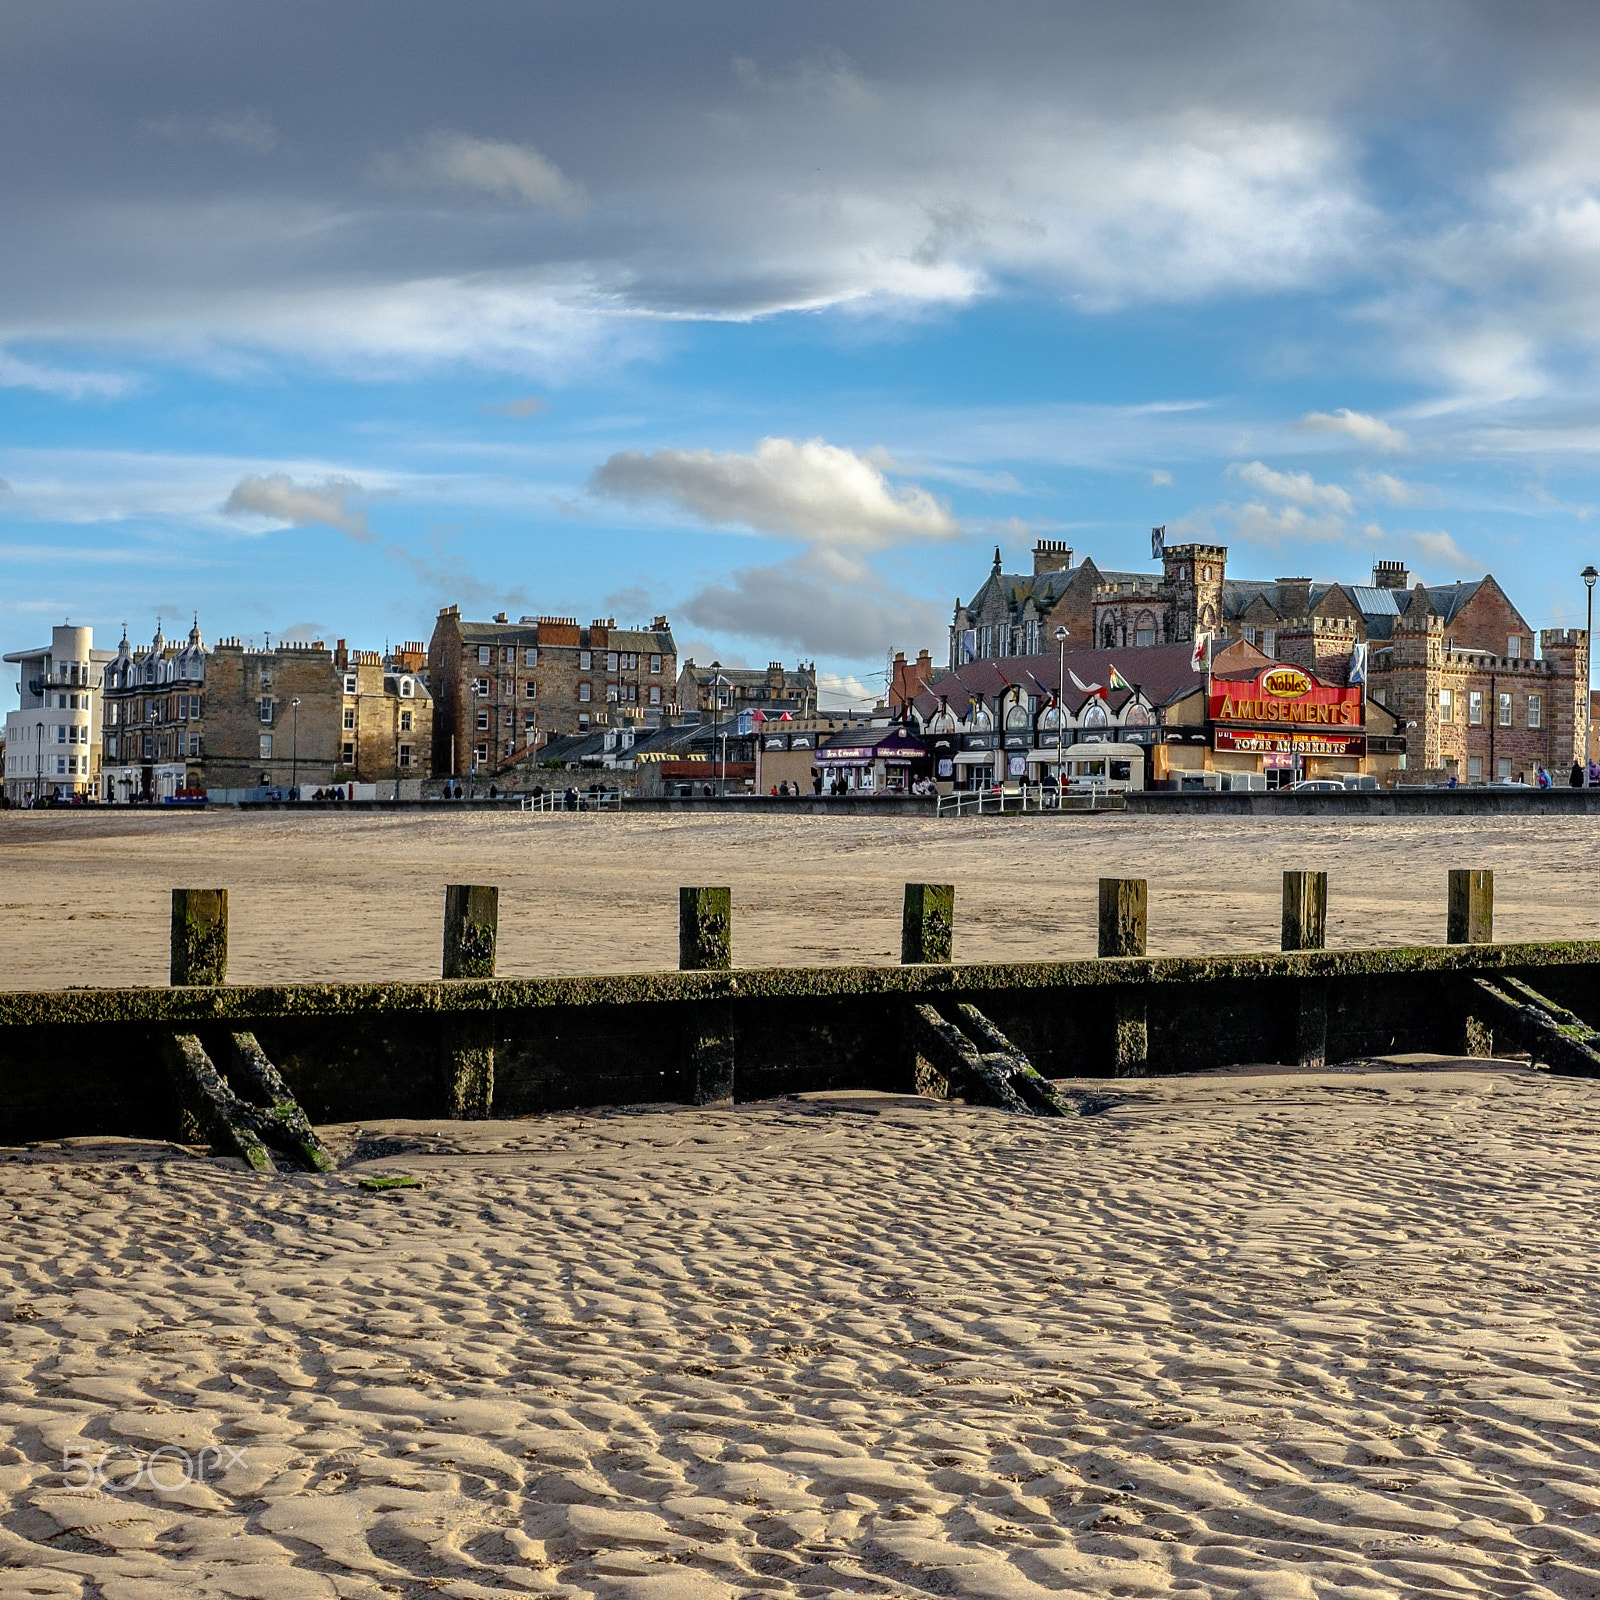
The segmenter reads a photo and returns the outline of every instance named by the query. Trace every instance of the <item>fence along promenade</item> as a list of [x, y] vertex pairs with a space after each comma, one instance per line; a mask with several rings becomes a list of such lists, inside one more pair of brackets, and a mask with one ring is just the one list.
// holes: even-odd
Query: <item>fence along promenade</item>
[[1137, 1076], [1246, 1064], [1303, 1069], [1407, 1051], [1481, 1056], [1521, 1050], [1558, 1072], [1600, 1076], [1600, 941], [1494, 943], [1492, 872], [1468, 868], [1448, 873], [1442, 945], [1328, 950], [1326, 873], [1285, 872], [1280, 951], [1170, 958], [1148, 954], [1149, 891], [1145, 879], [1100, 879], [1098, 954], [1087, 960], [958, 964], [955, 886], [906, 884], [899, 966], [736, 968], [732, 892], [698, 885], [680, 891], [678, 971], [571, 978], [497, 978], [500, 895], [492, 885], [453, 885], [446, 890], [439, 981], [241, 986], [227, 983], [229, 903], [226, 889], [173, 890], [169, 987], [0, 993], [0, 1144], [96, 1133], [203, 1143], [269, 1172], [279, 1161], [319, 1170], [328, 1164], [314, 1125], [389, 1117], [504, 1117], [603, 1104], [751, 1100], [807, 1091], [852, 1088], [941, 1095], [1047, 1117], [1074, 1112], [1050, 1079]]

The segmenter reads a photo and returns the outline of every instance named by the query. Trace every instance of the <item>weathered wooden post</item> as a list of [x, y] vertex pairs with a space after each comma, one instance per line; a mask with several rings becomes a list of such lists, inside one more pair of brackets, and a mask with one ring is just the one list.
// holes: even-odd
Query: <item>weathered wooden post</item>
[[[492, 1012], [446, 1010], [441, 1017], [441, 1047], [447, 1115], [457, 1119], [482, 1119], [491, 1115], [494, 1089], [495, 1031]], [[495, 976], [498, 916], [498, 887], [479, 885], [449, 885], [446, 889], [442, 973], [445, 980], [491, 979]]]
[[1488, 870], [1450, 869], [1448, 880], [1447, 944], [1472, 944], [1493, 942], [1493, 872]]
[[449, 885], [446, 891], [442, 974], [445, 979], [481, 979], [495, 977], [498, 910], [498, 888], [493, 886], [471, 885]]
[[[732, 1101], [734, 1094], [735, 1047], [733, 1008], [727, 1000], [709, 1000], [685, 1008], [685, 1050], [689, 1070], [691, 1101], [701, 1105]], [[731, 969], [731, 890], [726, 887], [681, 887], [679, 902], [679, 967], [685, 971], [715, 971]]]
[[1283, 876], [1281, 936], [1281, 950], [1286, 951], [1321, 949], [1326, 947], [1327, 872], [1285, 871]]
[[[1099, 884], [1098, 954], [1102, 957], [1143, 956], [1146, 952], [1147, 914], [1147, 880], [1101, 878]], [[1114, 989], [1112, 1026], [1111, 1069], [1116, 1076], [1141, 1076], [1148, 1066], [1148, 1000], [1144, 990], [1130, 991]]]
[[172, 893], [171, 922], [170, 983], [175, 986], [216, 985], [226, 983], [228, 932], [228, 901], [226, 889], [173, 889]]
[[679, 970], [716, 970], [731, 968], [731, 889], [724, 887], [681, 887], [679, 893]]
[[1146, 950], [1147, 902], [1147, 880], [1100, 878], [1099, 883], [1099, 923], [1098, 954], [1102, 957], [1143, 956]]
[[[1326, 948], [1327, 873], [1294, 870], [1283, 872], [1281, 935], [1281, 949], [1286, 952]], [[1301, 1068], [1320, 1068], [1327, 1063], [1327, 984], [1325, 979], [1305, 978], [1296, 982], [1295, 1039], [1295, 1059]]]
[[953, 958], [953, 931], [954, 885], [907, 883], [904, 888], [901, 964], [921, 964], [950, 963]]

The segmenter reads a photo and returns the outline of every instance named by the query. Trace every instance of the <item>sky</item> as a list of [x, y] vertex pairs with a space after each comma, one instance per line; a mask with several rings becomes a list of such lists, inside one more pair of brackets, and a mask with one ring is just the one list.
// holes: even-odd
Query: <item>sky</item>
[[1149, 528], [1228, 545], [1231, 574], [1362, 580], [1379, 557], [1434, 583], [1495, 573], [1534, 628], [1584, 623], [1583, 566], [1600, 558], [1600, 10], [1585, 3], [1044, 3], [433, 0], [0, 0], [0, 648], [28, 648], [68, 617], [108, 645], [200, 623], [208, 639], [342, 638], [363, 649], [429, 636], [437, 609], [671, 621], [681, 654], [736, 665], [815, 660], [830, 704], [881, 695], [889, 652], [946, 654], [952, 603], [976, 591], [999, 545], [1008, 571], [1026, 571], [1035, 538], [1064, 539], [1102, 566], [1149, 570]]

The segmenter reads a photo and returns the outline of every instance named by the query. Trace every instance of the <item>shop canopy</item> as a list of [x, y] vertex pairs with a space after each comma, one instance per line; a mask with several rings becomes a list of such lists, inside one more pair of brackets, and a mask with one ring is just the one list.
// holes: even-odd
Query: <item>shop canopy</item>
[[817, 749], [814, 759], [818, 765], [867, 767], [882, 763], [890, 765], [906, 765], [927, 759], [928, 753], [923, 741], [899, 725], [877, 730], [863, 730], [840, 735]]

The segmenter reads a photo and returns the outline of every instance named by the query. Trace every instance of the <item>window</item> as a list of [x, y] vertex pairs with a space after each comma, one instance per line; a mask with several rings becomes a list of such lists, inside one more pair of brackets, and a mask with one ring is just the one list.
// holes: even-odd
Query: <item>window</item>
[[1482, 757], [1474, 755], [1468, 758], [1468, 777], [1469, 783], [1482, 783]]
[[651, 705], [659, 706], [661, 703], [661, 689], [659, 685], [651, 685], [649, 692], [649, 701]]
[[487, 697], [490, 693], [490, 680], [486, 678], [477, 678], [472, 681], [472, 692], [480, 696]]
[[592, 697], [592, 687], [590, 683], [586, 681], [579, 683], [577, 699], [581, 703], [589, 703]]
[[516, 654], [515, 647], [502, 647], [501, 659], [503, 664], [514, 664]]
[[1257, 629], [1252, 625], [1245, 625], [1242, 630], [1244, 641], [1248, 644], [1254, 646], [1257, 641]]
[[66, 758], [58, 756], [56, 762], [56, 769], [57, 775], [65, 775], [66, 771]]
[[487, 744], [478, 744], [475, 748], [475, 762], [478, 764], [486, 764], [488, 760], [488, 748]]
[[[264, 760], [272, 760], [273, 752], [273, 736], [269, 734], [260, 734], [259, 739], [259, 748], [260, 758]], [[150, 742], [147, 738], [146, 745], [146, 757], [150, 756]]]
[[662, 669], [662, 657], [658, 654], [652, 654], [650, 658], [650, 672], [659, 674]]
[[524, 685], [524, 694], [526, 699], [532, 700], [537, 698], [537, 686], [535, 680], [528, 679]]
[[188, 756], [193, 757], [198, 757], [202, 754], [201, 735], [197, 732], [189, 732], [188, 737]]
[[1519, 659], [1521, 655], [1521, 635], [1511, 635], [1507, 640], [1506, 656], [1511, 659]]
[[1453, 691], [1449, 689], [1440, 689], [1439, 694], [1439, 719], [1442, 724], [1451, 724], [1453, 720]]
[[357, 693], [357, 674], [351, 673], [344, 676], [343, 685], [343, 692], [348, 695], [353, 695]]
[[399, 724], [401, 732], [408, 732], [412, 730], [412, 712], [408, 710], [402, 710], [400, 713]]
[[346, 707], [343, 712], [343, 728], [348, 731], [354, 729], [356, 724], [355, 720], [356, 714], [354, 707]]
[[512, 740], [506, 740], [503, 746], [503, 755], [508, 759], [514, 757], [515, 753], [515, 742]]
[[272, 686], [270, 669], [266, 667], [262, 667], [260, 671], [259, 679], [261, 691], [269, 690]]
[[409, 677], [402, 677], [399, 681], [399, 693], [402, 698], [414, 698], [415, 688], [414, 680]]
[[1137, 647], [1152, 647], [1156, 642], [1155, 630], [1151, 628], [1136, 628], [1135, 633], [1135, 643]]
[[492, 652], [490, 646], [480, 646], [478, 650], [478, 664], [484, 666], [489, 665], [492, 659]]
[[[154, 747], [153, 734], [145, 733], [143, 740], [143, 759], [147, 761], [153, 759]], [[271, 735], [264, 735], [261, 740], [266, 748], [266, 753], [270, 754]]]
[[606, 699], [609, 703], [616, 703], [619, 699], [619, 686], [615, 684], [607, 684], [605, 693]]
[[1483, 691], [1471, 690], [1468, 694], [1468, 725], [1473, 726], [1481, 726], [1483, 722]]
[[487, 730], [489, 726], [489, 712], [485, 709], [480, 709], [477, 713], [476, 726], [479, 731]]
[[526, 648], [523, 654], [524, 665], [530, 668], [537, 665], [538, 652], [536, 648]]
[[1497, 704], [1498, 726], [1508, 728], [1512, 726], [1512, 695], [1508, 693], [1498, 693]]
[[67, 743], [67, 728], [63, 725], [57, 725], [56, 730], [56, 743]]
[[398, 755], [398, 766], [402, 768], [409, 768], [412, 764], [413, 745], [403, 743], [399, 746]]
[[590, 715], [586, 713], [580, 713], [578, 719], [580, 730], [587, 731], [590, 726]]
[[1496, 778], [1502, 782], [1509, 782], [1512, 777], [1512, 761], [1510, 757], [1498, 757], [1496, 765]]
[[1542, 694], [1529, 694], [1527, 708], [1527, 725], [1529, 729], [1539, 729], [1542, 725]]
[[341, 764], [346, 767], [353, 767], [355, 747], [353, 742], [344, 742], [341, 747]]
[[203, 695], [191, 695], [190, 699], [191, 713], [191, 719], [198, 720], [203, 716]]
[[512, 698], [515, 694], [515, 685], [512, 679], [507, 678], [502, 680], [501, 685], [501, 694], [507, 698]]
[[531, 729], [537, 726], [537, 712], [533, 710], [528, 710], [524, 712], [524, 728]]
[[588, 650], [580, 650], [580, 669], [587, 671], [592, 669], [592, 651]]
[[261, 723], [270, 725], [273, 721], [273, 701], [269, 698], [263, 698], [259, 704], [259, 719]]
[[619, 652], [612, 651], [607, 653], [606, 671], [614, 673], [619, 670]]
[[515, 713], [513, 708], [508, 706], [503, 710], [502, 721], [504, 726], [508, 728], [514, 726], [515, 718]]

